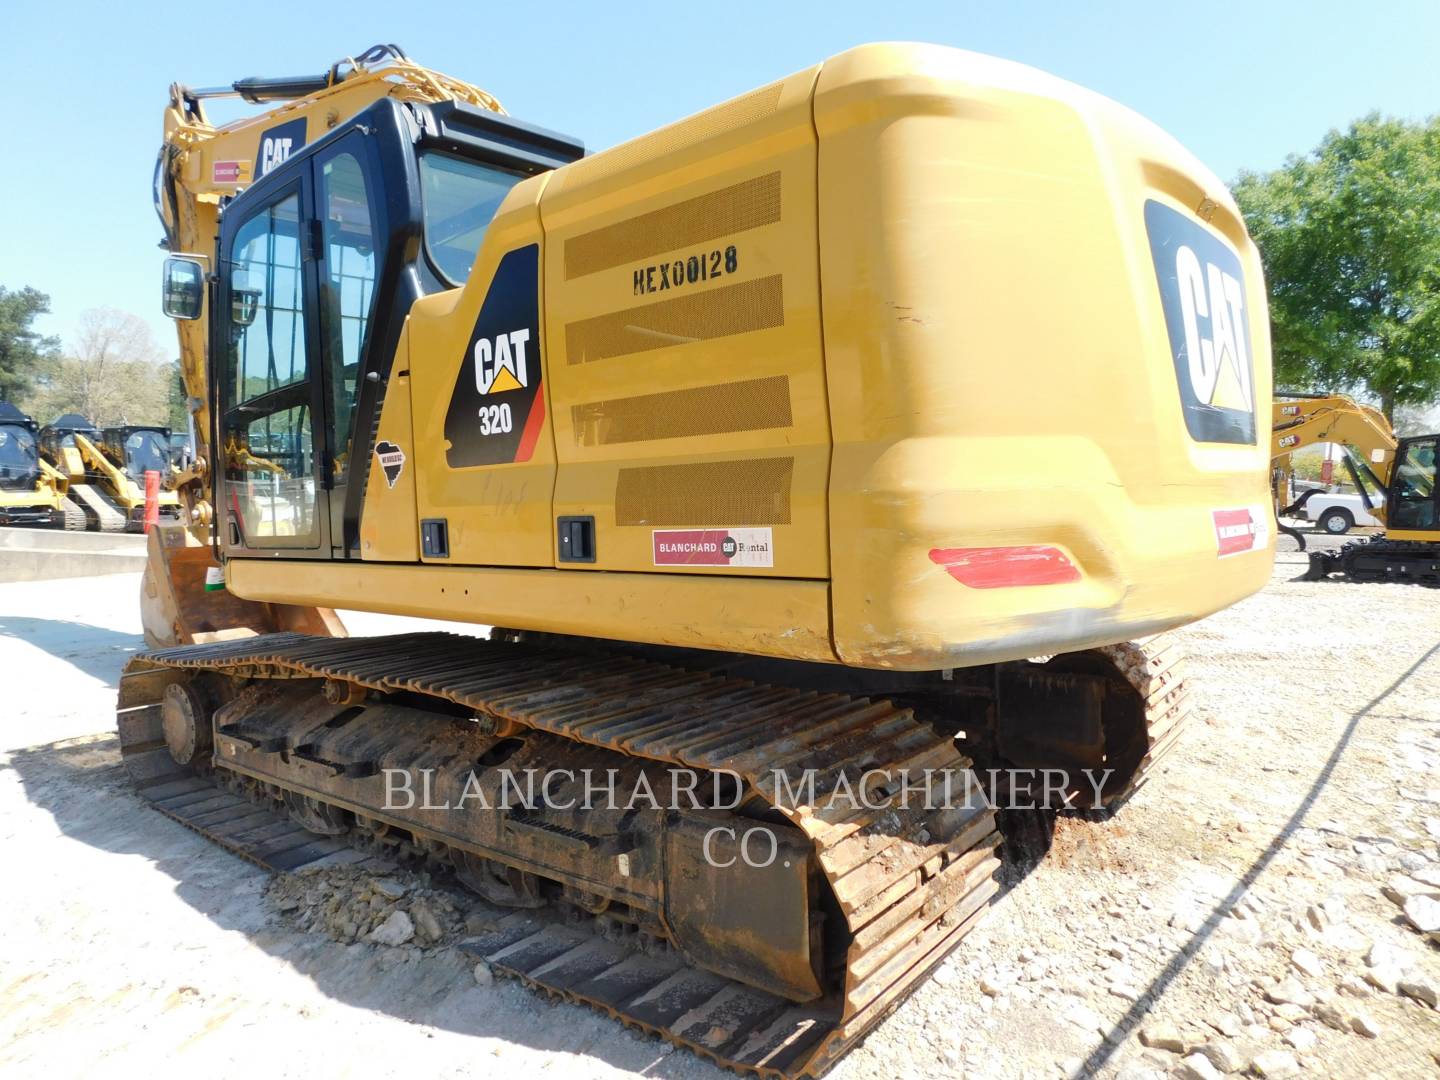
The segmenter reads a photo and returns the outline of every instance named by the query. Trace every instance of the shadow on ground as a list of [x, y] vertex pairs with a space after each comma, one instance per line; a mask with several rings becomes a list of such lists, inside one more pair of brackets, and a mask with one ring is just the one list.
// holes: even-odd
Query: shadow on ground
[[143, 635], [120, 632], [82, 622], [6, 614], [0, 614], [0, 636], [15, 638], [33, 645], [113, 688], [118, 686], [119, 673], [130, 656], [144, 648]]
[[[451, 951], [388, 967], [380, 963], [384, 950], [367, 948], [363, 954], [319, 934], [299, 932], [254, 909], [266, 901], [256, 897], [241, 905], [234, 900], [235, 885], [247, 876], [264, 873], [159, 814], [131, 789], [129, 775], [120, 761], [118, 737], [72, 739], [12, 752], [9, 765], [19, 776], [29, 801], [49, 812], [66, 836], [106, 852], [144, 856], [175, 882], [175, 894], [222, 929], [244, 933], [253, 945], [288, 963], [327, 996], [349, 1006], [381, 1012], [408, 1023], [514, 1043], [544, 1051], [588, 1054], [615, 1068], [658, 1077], [691, 1077], [710, 1072], [710, 1066], [687, 1054], [670, 1054], [670, 1044], [634, 1033], [582, 1006], [549, 1002], [508, 980], [488, 989], [477, 987], [469, 973], [471, 962]], [[499, 993], [520, 998], [497, 1004], [492, 995]], [[569, 1018], [550, 1009], [576, 1010]], [[585, 1037], [598, 1026], [599, 1035]]]
[[1139, 1027], [1152, 1004], [1160, 998], [1214, 933], [1223, 919], [1285, 848], [1331, 779], [1362, 721], [1369, 716], [1416, 672], [1440, 653], [1440, 643], [1427, 650], [1387, 687], [1351, 715], [1311, 786], [1288, 818], [1227, 894], [1215, 903], [1201, 925], [1173, 954], [1163, 970], [1141, 993], [1133, 1005], [1107, 1032], [1102, 1042], [1082, 1064], [1082, 1073], [1087, 1076], [1093, 1075], [1108, 1063], [1125, 1038]]

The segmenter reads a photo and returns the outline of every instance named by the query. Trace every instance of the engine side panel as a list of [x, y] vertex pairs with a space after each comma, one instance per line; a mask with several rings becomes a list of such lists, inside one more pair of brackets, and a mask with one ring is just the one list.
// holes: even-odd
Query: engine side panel
[[558, 171], [540, 205], [546, 234], [547, 350], [558, 470], [554, 514], [595, 518], [596, 550], [588, 569], [824, 579], [829, 574], [826, 498], [830, 445], [820, 328], [815, 197], [815, 143], [810, 102], [818, 66]]
[[[508, 566], [547, 566], [553, 564], [552, 496], [556, 464], [546, 381], [551, 364], [541, 347], [545, 313], [539, 287], [539, 268], [547, 254], [538, 210], [548, 173], [516, 184], [492, 220], [465, 288], [423, 298], [413, 307], [410, 322], [411, 379], [418, 519], [446, 521], [449, 551], [442, 557], [421, 552], [422, 559], [452, 564]], [[502, 343], [509, 366], [498, 376]]]

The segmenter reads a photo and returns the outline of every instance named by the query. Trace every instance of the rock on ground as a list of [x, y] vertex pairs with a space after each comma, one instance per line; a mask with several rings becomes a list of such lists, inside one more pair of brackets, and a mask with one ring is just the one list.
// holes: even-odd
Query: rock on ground
[[[1293, 581], [1305, 559], [1283, 551], [1271, 586], [1255, 598], [1177, 633], [1189, 655], [1195, 720], [1157, 775], [1107, 823], [1065, 817], [1053, 823], [1047, 858], [1026, 875], [1007, 867], [998, 905], [942, 966], [827, 1075], [827, 1080], [892, 1080], [898, 1068], [918, 1077], [1055, 1078], [1078, 1063], [1101, 1080], [1163, 1077], [1184, 1065], [1185, 1053], [1224, 1044], [1267, 1075], [1404, 1078], [1434, 1073], [1440, 1018], [1424, 987], [1440, 987], [1440, 955], [1381, 890], [1397, 876], [1428, 898], [1440, 856], [1427, 819], [1440, 819], [1440, 619], [1433, 590]], [[143, 806], [130, 789], [111, 732], [116, 674], [139, 644], [135, 578], [0, 587], [0, 668], [7, 676], [7, 722], [0, 734], [0, 840], [14, 864], [45, 868], [8, 893], [0, 933], [0, 1067], [15, 1075], [131, 1074], [171, 1059], [197, 1071], [457, 1079], [478, 1067], [500, 1074], [717, 1080], [730, 1074], [580, 1006], [555, 1002], [477, 967], [458, 944], [494, 926], [496, 913], [410, 871], [269, 877]], [[365, 939], [402, 914], [413, 935], [396, 946]], [[1142, 1030], [1171, 1026], [1170, 1050], [1144, 1044]], [[1269, 1001], [1265, 991], [1290, 979], [1298, 990], [1285, 1001]]]

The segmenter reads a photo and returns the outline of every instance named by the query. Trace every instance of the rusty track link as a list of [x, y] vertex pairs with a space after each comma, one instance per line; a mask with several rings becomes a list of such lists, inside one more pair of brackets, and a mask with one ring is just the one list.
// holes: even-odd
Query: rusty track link
[[1096, 651], [1110, 660], [1143, 701], [1146, 742], [1145, 754], [1125, 786], [1105, 799], [1107, 806], [1118, 806], [1135, 793], [1150, 777], [1156, 764], [1177, 744], [1192, 710], [1183, 651], [1169, 636], [1163, 635], [1100, 648]]
[[[808, 838], [846, 926], [848, 945], [842, 978], [819, 1001], [799, 1005], [675, 959], [656, 959], [526, 913], [513, 916], [482, 944], [487, 960], [534, 985], [591, 1005], [732, 1068], [767, 1076], [817, 1074], [827, 1068], [935, 965], [980, 918], [995, 890], [998, 842], [994, 813], [955, 743], [889, 702], [765, 685], [624, 657], [585, 658], [562, 649], [428, 633], [365, 639], [337, 639], [284, 634], [160, 651], [131, 660], [121, 680], [119, 718], [123, 755], [136, 781], [158, 809], [260, 864], [285, 869], [343, 856], [344, 842], [305, 833], [282, 815], [217, 789], [170, 761], [160, 724], [160, 694], [187, 669], [262, 679], [333, 678], [382, 692], [410, 692], [461, 704], [483, 716], [646, 759], [697, 769], [731, 769]], [[839, 785], [853, 785], [870, 768], [958, 774], [966, 790], [950, 792], [949, 808], [858, 810], [825, 799]], [[807, 799], [793, 803], [786, 795], [805, 789]], [[814, 776], [813, 798], [803, 781]]]

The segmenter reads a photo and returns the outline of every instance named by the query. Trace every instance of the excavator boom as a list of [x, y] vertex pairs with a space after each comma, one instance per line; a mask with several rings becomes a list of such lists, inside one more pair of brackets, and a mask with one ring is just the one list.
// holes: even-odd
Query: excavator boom
[[[1383, 517], [1384, 508], [1373, 503], [1369, 491], [1383, 491], [1388, 485], [1398, 442], [1389, 422], [1378, 409], [1343, 395], [1280, 395], [1272, 405], [1271, 467], [1277, 518], [1301, 512], [1311, 493], [1307, 492], [1290, 502], [1291, 457], [1298, 451], [1320, 444], [1340, 445], [1346, 453], [1345, 460], [1368, 511]], [[1295, 536], [1304, 551], [1304, 535], [1282, 525], [1283, 529]]]

